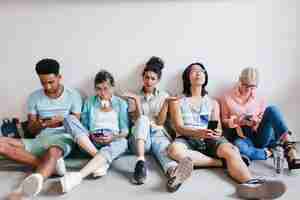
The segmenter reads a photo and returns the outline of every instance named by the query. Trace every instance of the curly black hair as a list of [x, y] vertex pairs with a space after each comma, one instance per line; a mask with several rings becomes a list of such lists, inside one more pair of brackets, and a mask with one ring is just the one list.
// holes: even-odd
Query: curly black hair
[[144, 76], [147, 71], [150, 71], [156, 73], [158, 77], [158, 79], [160, 79], [162, 74], [162, 70], [164, 67], [164, 62], [161, 58], [154, 56], [152, 56], [147, 62], [142, 74]]
[[57, 75], [59, 74], [59, 70], [60, 66], [58, 62], [58, 61], [55, 60], [50, 58], [46, 58], [41, 60], [36, 64], [36, 65], [35, 69], [37, 74], [40, 75], [54, 74]]

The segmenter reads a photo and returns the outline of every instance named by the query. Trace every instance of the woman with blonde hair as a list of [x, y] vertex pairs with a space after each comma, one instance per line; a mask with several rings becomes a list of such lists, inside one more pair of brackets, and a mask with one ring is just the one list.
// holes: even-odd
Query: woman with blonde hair
[[238, 137], [234, 139], [234, 143], [239, 149], [242, 154], [247, 156], [252, 160], [265, 160], [272, 155], [271, 149], [278, 144], [282, 144], [284, 148], [285, 154], [288, 164], [289, 169], [296, 169], [300, 168], [300, 160], [296, 158], [295, 144], [291, 142], [289, 138], [291, 134], [281, 113], [277, 107], [273, 106], [266, 106], [265, 100], [257, 95], [256, 91], [259, 81], [259, 74], [258, 69], [250, 67], [243, 69], [240, 75], [239, 80], [232, 90], [225, 94], [221, 100], [221, 108], [223, 126], [228, 130], [227, 134], [232, 135], [237, 132]]

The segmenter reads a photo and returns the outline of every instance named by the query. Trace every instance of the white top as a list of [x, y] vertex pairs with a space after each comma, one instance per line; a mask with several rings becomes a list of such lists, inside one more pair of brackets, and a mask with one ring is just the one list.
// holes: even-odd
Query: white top
[[98, 110], [95, 114], [95, 118], [94, 125], [95, 129], [109, 129], [113, 131], [114, 132], [119, 132], [118, 119], [118, 114], [113, 110], [112, 110], [108, 112], [104, 112], [99, 109]]
[[180, 99], [180, 107], [184, 125], [185, 127], [196, 128], [207, 128], [209, 120], [213, 119], [212, 118], [212, 114], [214, 106], [214, 100], [209, 97], [206, 94], [201, 100], [199, 105], [197, 106], [193, 106], [187, 97], [184, 97]]
[[144, 92], [142, 90], [140, 94], [139, 93], [141, 104], [141, 108], [142, 114], [150, 118], [151, 124], [155, 125], [156, 119], [154, 118], [158, 117], [166, 98], [169, 96], [166, 92], [155, 89], [155, 91], [149, 96], [145, 96]]

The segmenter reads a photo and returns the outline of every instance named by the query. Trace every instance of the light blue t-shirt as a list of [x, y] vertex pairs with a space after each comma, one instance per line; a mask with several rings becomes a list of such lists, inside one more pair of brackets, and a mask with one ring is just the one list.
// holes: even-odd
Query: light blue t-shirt
[[[51, 117], [57, 116], [61, 116], [65, 117], [72, 113], [81, 113], [82, 105], [82, 99], [80, 95], [76, 90], [65, 87], [64, 86], [64, 90], [61, 96], [55, 99], [50, 98], [46, 96], [43, 89], [40, 89], [34, 92], [29, 96], [27, 104], [27, 109], [29, 114], [36, 115], [41, 119]], [[54, 128], [47, 128], [42, 130], [40, 134], [49, 133], [59, 133], [64, 132], [64, 126]]]

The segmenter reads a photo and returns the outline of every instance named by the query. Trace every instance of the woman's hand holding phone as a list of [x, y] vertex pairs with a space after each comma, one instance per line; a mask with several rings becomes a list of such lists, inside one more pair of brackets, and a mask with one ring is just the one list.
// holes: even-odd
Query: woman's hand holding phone
[[95, 137], [94, 140], [96, 143], [102, 144], [106, 145], [111, 143], [113, 141], [113, 137], [112, 133], [111, 135], [106, 135], [102, 134], [100, 135]]

